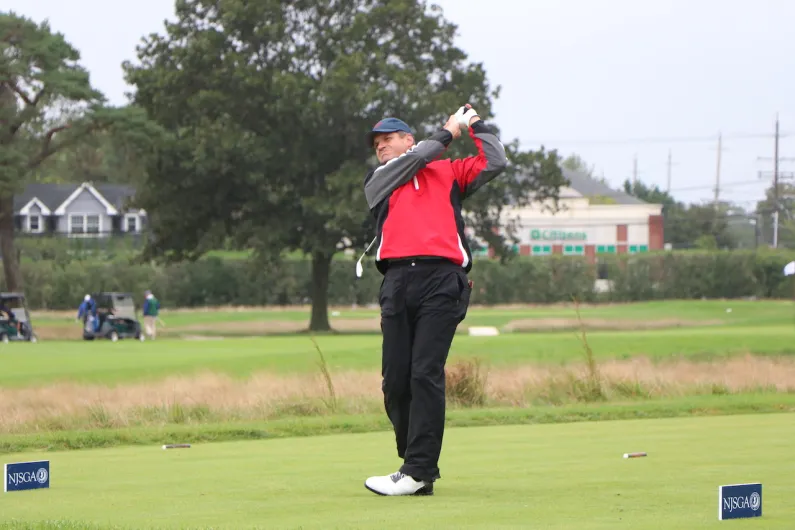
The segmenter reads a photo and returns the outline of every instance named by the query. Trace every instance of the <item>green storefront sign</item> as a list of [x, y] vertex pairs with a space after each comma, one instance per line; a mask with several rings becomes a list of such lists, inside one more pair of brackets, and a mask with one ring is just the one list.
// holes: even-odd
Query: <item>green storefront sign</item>
[[583, 241], [587, 240], [587, 234], [584, 232], [570, 232], [559, 230], [546, 230], [532, 229], [530, 235], [532, 240], [561, 241]]

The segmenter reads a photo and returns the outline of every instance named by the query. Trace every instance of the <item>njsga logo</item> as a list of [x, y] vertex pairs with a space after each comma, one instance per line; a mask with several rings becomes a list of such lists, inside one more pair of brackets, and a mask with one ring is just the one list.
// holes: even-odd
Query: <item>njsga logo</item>
[[750, 503], [749, 503], [752, 510], [757, 511], [760, 507], [761, 503], [761, 499], [760, 495], [756, 492], [755, 492], [751, 494], [750, 499]]
[[730, 512], [741, 509], [747, 509], [749, 508], [753, 511], [758, 511], [761, 505], [761, 498], [758, 492], [754, 492], [748, 496], [741, 496], [724, 498], [724, 508]]
[[43, 467], [38, 469], [35, 473], [31, 472], [17, 472], [8, 474], [8, 480], [9, 484], [17, 485], [35, 482], [41, 484], [45, 484], [48, 479], [48, 471]]

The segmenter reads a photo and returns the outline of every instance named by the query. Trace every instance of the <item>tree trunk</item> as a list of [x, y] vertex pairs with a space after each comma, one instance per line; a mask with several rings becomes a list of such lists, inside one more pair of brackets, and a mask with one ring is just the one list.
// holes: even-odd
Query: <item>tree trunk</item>
[[309, 328], [310, 331], [330, 331], [331, 329], [328, 317], [328, 293], [330, 270], [330, 265], [333, 254], [320, 251], [316, 251], [312, 253], [312, 284], [311, 291], [312, 305], [311, 318]]
[[14, 241], [15, 230], [14, 223], [13, 200], [13, 195], [0, 197], [0, 251], [2, 254], [2, 261], [5, 279], [6, 290], [13, 292], [22, 290], [22, 281]]

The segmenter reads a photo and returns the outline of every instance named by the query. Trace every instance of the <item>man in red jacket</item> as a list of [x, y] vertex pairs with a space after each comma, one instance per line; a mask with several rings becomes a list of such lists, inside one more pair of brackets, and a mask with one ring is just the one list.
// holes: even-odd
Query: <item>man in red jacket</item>
[[[461, 202], [502, 172], [507, 164], [504, 148], [497, 137], [468, 104], [449, 118], [443, 128], [416, 144], [411, 129], [401, 120], [390, 118], [379, 121], [368, 135], [368, 142], [375, 150], [380, 165], [366, 175], [364, 186], [368, 206], [376, 221], [377, 235], [370, 246], [377, 242], [376, 267], [384, 276], [379, 295], [382, 333], [382, 387], [386, 412], [394, 428], [398, 454], [404, 463], [395, 474], [367, 478], [364, 487], [379, 495], [429, 495], [433, 493], [433, 482], [440, 477], [438, 466], [445, 422], [445, 363], [457, 326], [466, 315], [471, 289], [467, 275], [472, 265], [471, 252], [465, 238]], [[454, 160], [439, 159], [451, 142], [460, 136], [462, 127], [467, 129], [478, 150], [477, 156]]]

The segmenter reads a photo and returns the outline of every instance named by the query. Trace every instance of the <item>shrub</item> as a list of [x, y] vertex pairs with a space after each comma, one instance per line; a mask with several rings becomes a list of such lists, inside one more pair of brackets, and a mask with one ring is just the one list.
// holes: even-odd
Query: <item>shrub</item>
[[446, 399], [452, 404], [467, 407], [474, 407], [483, 406], [486, 402], [486, 372], [482, 369], [481, 362], [477, 359], [467, 361], [461, 361], [445, 369]]
[[[577, 256], [519, 257], [504, 264], [488, 259], [476, 259], [470, 277], [475, 283], [471, 302], [484, 305], [570, 302], [574, 298], [584, 303], [601, 301], [624, 302], [660, 299], [738, 298], [742, 297], [791, 298], [793, 291], [791, 280], [783, 275], [783, 267], [795, 258], [795, 251], [682, 251], [645, 254], [598, 256], [599, 263], [605, 266], [612, 289], [604, 294], [595, 293], [596, 266]], [[278, 265], [262, 265], [251, 259], [225, 259], [214, 257], [166, 266], [135, 263], [123, 257], [67, 259], [60, 253], [56, 259], [26, 259], [22, 264], [24, 287], [30, 307], [46, 309], [75, 309], [85, 293], [106, 290], [130, 291], [141, 304], [145, 289], [154, 289], [165, 308], [222, 305], [295, 305], [311, 303], [311, 262], [307, 259], [289, 259]], [[371, 262], [367, 263], [364, 277], [357, 279], [354, 273], [354, 257], [331, 261], [328, 300], [331, 305], [376, 304], [382, 277]]]

